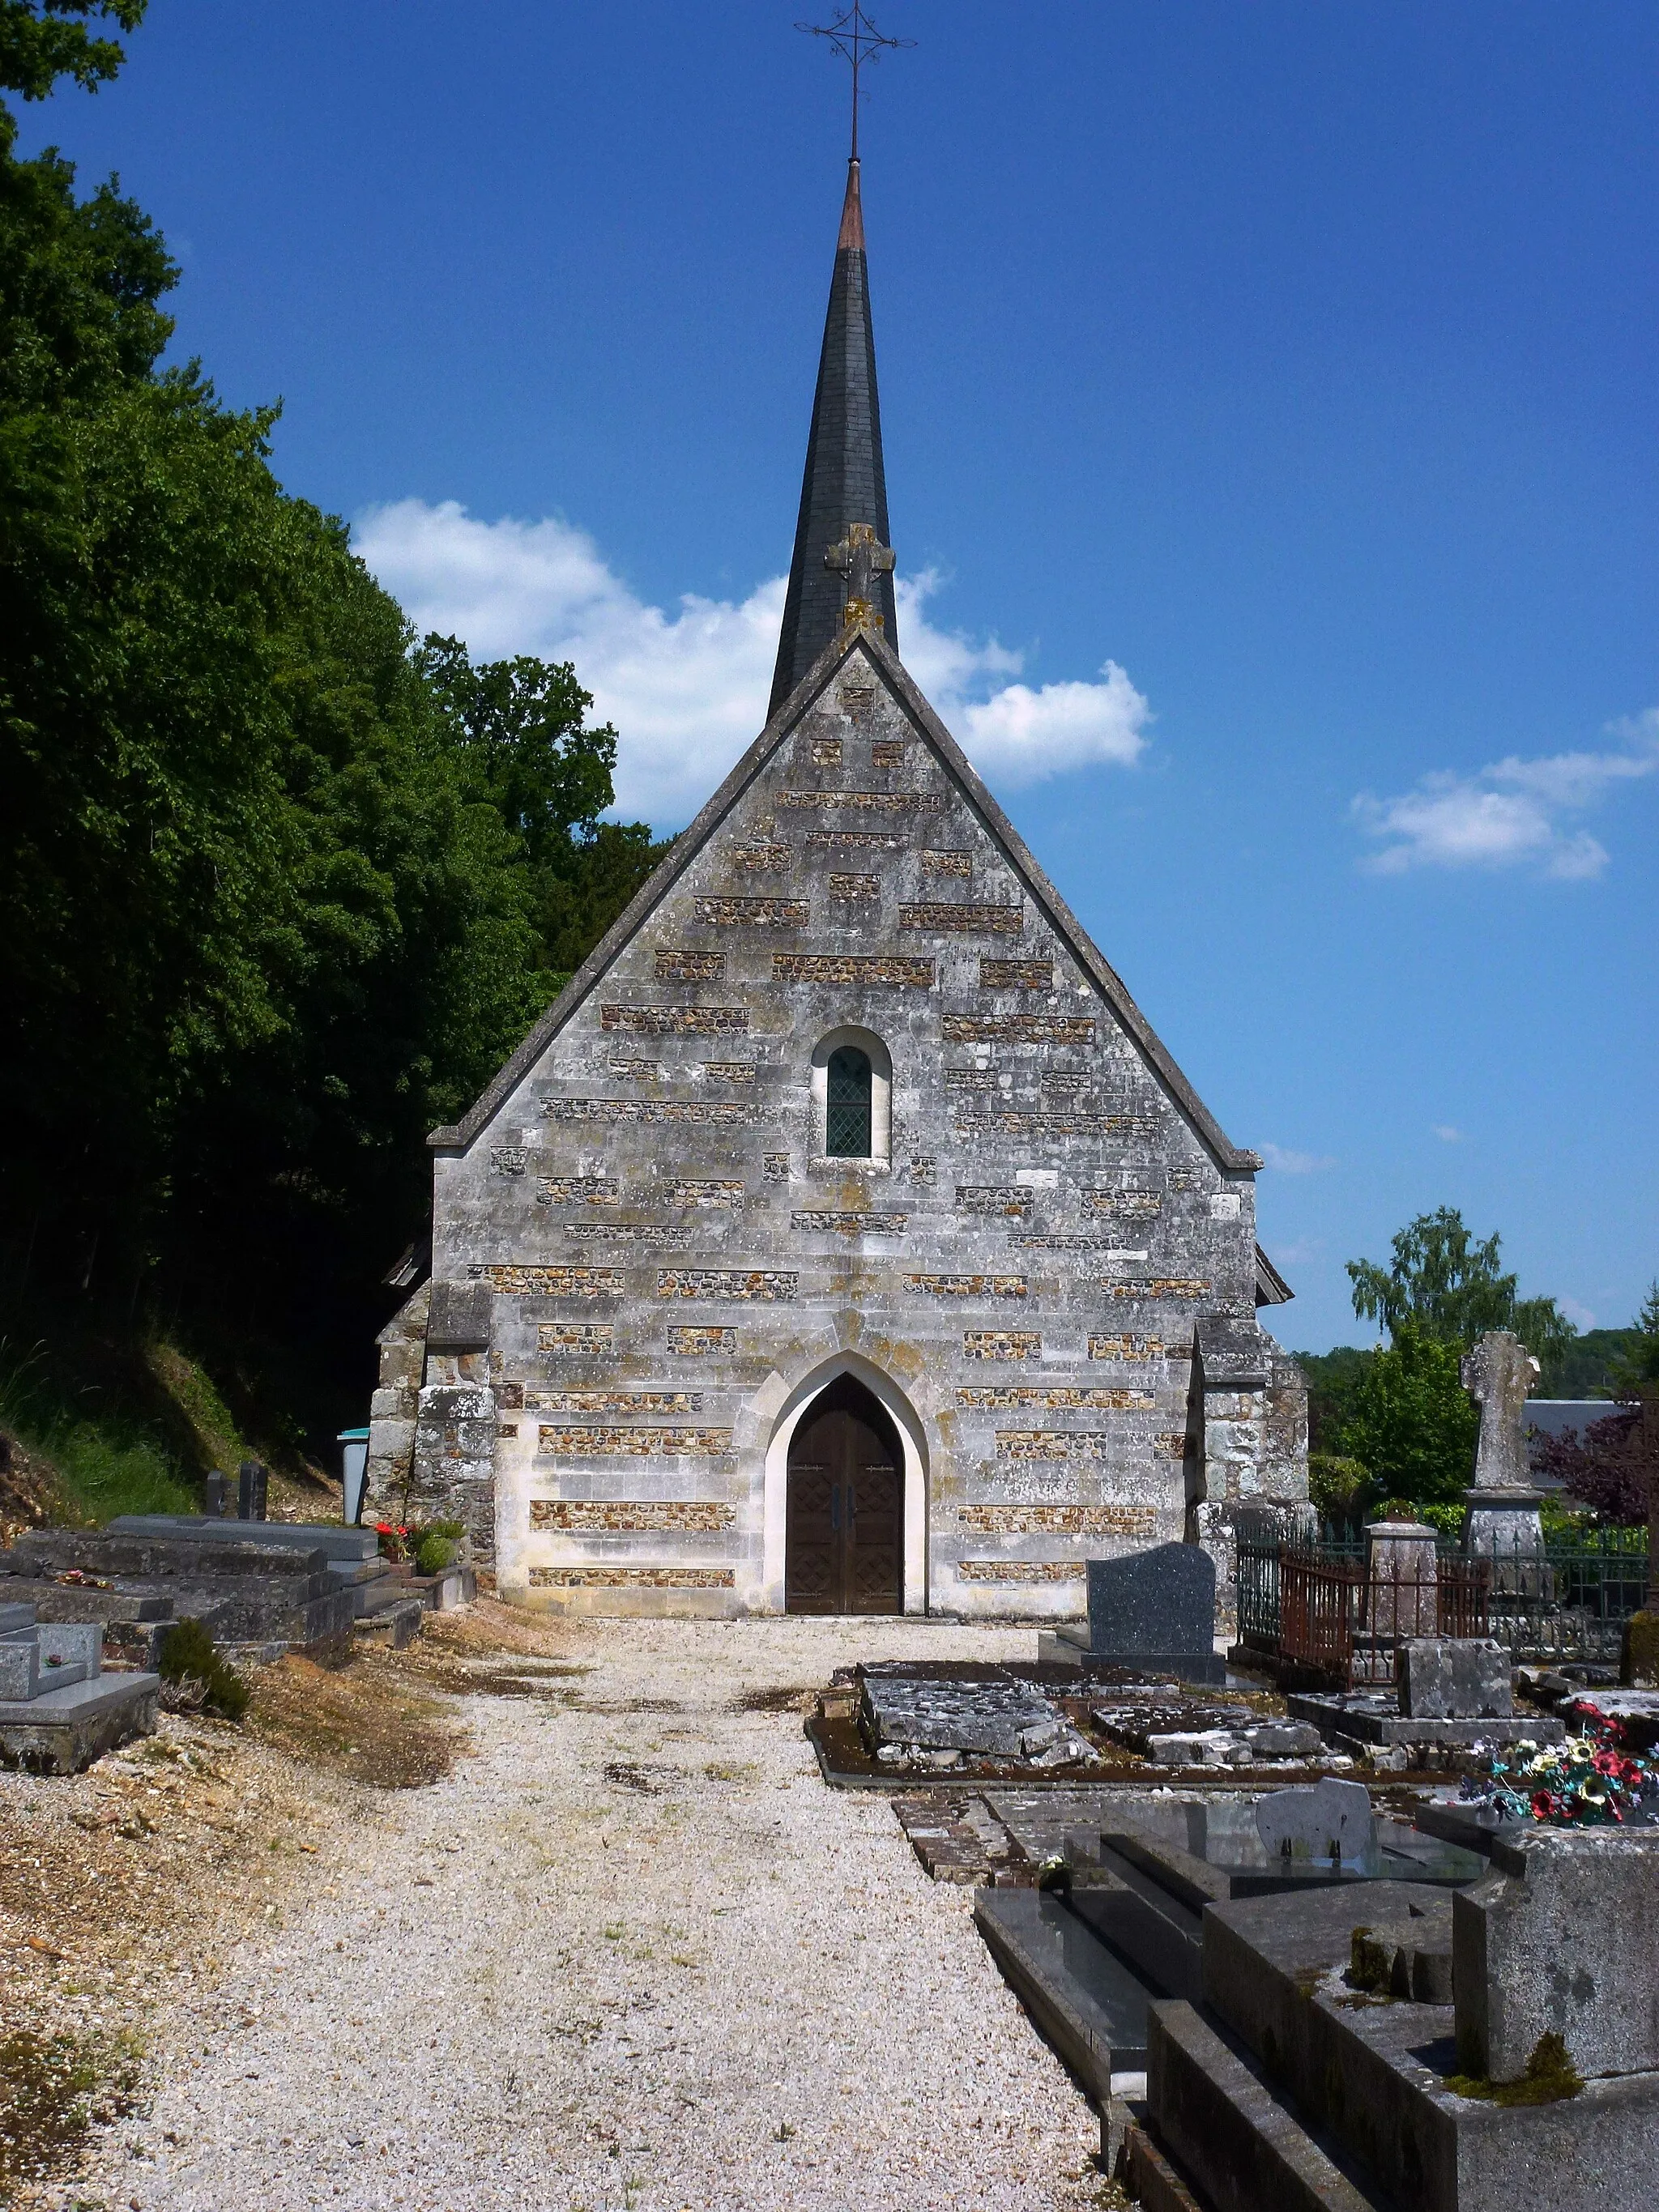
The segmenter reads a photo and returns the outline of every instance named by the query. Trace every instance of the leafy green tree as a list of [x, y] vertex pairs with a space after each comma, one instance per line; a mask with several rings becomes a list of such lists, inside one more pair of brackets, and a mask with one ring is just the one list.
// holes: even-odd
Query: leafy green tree
[[[15, 1279], [136, 1309], [144, 1284], [195, 1326], [270, 1338], [295, 1369], [362, 1372], [383, 1304], [376, 1278], [423, 1215], [430, 1188], [424, 1133], [465, 1108], [658, 856], [646, 826], [605, 823], [616, 735], [581, 726], [589, 701], [569, 668], [523, 659], [471, 670], [453, 640], [416, 650], [400, 611], [351, 553], [343, 525], [283, 492], [269, 465], [275, 410], [229, 410], [197, 368], [162, 368], [176, 270], [152, 224], [112, 182], [77, 198], [73, 167], [56, 152], [16, 159], [15, 118], [0, 105], [0, 1019], [8, 1039], [9, 1141], [0, 1162], [0, 1231]], [[0, 90], [40, 99], [64, 75], [91, 88], [114, 73], [120, 51], [91, 21], [133, 28], [137, 0], [0, 0]]]
[[1378, 1349], [1356, 1378], [1335, 1442], [1340, 1455], [1364, 1466], [1377, 1495], [1427, 1504], [1454, 1502], [1472, 1482], [1480, 1414], [1460, 1380], [1461, 1346], [1431, 1332], [1413, 1316], [1404, 1313], [1396, 1323], [1390, 1346]]
[[1624, 1352], [1612, 1364], [1611, 1378], [1617, 1396], [1630, 1402], [1659, 1388], [1659, 1279], [1651, 1285]]
[[1499, 1235], [1476, 1242], [1456, 1209], [1443, 1206], [1414, 1218], [1392, 1239], [1392, 1265], [1388, 1270], [1364, 1258], [1347, 1263], [1356, 1316], [1379, 1320], [1393, 1337], [1405, 1319], [1441, 1340], [1470, 1347], [1487, 1330], [1514, 1329], [1540, 1363], [1558, 1358], [1575, 1333], [1551, 1297], [1518, 1300], [1516, 1276], [1501, 1272]]

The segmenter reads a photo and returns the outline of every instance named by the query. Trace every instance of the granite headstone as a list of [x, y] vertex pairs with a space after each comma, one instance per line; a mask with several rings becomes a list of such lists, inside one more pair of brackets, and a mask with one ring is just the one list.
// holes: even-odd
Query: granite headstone
[[1207, 1552], [1195, 1545], [1171, 1542], [1116, 1559], [1087, 1562], [1091, 1660], [1197, 1682], [1224, 1682], [1225, 1665], [1214, 1650], [1216, 1566]]

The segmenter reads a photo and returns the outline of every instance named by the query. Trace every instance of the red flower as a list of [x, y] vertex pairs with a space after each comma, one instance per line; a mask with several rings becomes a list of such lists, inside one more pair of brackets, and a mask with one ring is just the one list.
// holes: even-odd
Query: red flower
[[1552, 1816], [1558, 1809], [1558, 1801], [1550, 1792], [1540, 1790], [1534, 1794], [1531, 1802], [1531, 1810], [1534, 1819], [1541, 1821]]

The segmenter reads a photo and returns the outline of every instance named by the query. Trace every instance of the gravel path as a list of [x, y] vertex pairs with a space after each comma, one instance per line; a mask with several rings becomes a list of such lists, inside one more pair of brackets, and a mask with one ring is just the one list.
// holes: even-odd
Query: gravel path
[[1033, 1634], [888, 1621], [593, 1624], [562, 1632], [559, 1659], [586, 1671], [543, 1682], [540, 1697], [471, 1696], [464, 1705], [474, 1749], [440, 1785], [376, 1797], [374, 1817], [322, 1849], [344, 1854], [326, 1893], [301, 1898], [286, 1923], [244, 1943], [216, 1984], [173, 2014], [154, 2114], [104, 2151], [96, 2182], [113, 2206], [271, 2212], [308, 2205], [590, 2212], [775, 2206], [1037, 2212], [1099, 2202], [1094, 2117], [1006, 1991], [972, 1926], [969, 1891], [928, 1882], [881, 1796], [824, 1789], [794, 1711], [754, 1710], [757, 1693], [814, 1687], [854, 1656], [1031, 1656]]

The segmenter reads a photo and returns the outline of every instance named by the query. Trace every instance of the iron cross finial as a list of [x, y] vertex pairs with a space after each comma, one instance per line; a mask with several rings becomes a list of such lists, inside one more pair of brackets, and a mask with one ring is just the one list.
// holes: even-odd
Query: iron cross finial
[[820, 26], [798, 21], [796, 29], [829, 40], [832, 50], [850, 64], [852, 82], [851, 156], [857, 160], [860, 69], [876, 64], [884, 51], [913, 47], [915, 40], [883, 35], [869, 16], [860, 0], [853, 0], [853, 4], [838, 10], [829, 25]]
[[879, 544], [874, 527], [866, 522], [848, 525], [846, 538], [825, 550], [824, 568], [842, 574], [847, 580], [842, 617], [843, 630], [861, 623], [879, 630], [884, 629], [884, 618], [875, 605], [875, 580], [880, 574], [891, 573], [896, 566], [893, 550]]

